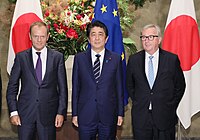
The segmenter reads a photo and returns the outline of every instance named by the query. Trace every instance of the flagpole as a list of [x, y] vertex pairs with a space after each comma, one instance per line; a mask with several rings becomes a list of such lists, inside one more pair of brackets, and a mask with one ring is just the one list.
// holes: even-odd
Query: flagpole
[[177, 133], [177, 140], [181, 140], [182, 139], [181, 136], [181, 123], [179, 119], [178, 118], [178, 122]]

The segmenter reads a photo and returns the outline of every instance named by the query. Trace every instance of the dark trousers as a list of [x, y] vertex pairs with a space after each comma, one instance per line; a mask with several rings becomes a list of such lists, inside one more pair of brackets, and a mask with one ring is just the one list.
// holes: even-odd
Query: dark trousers
[[40, 124], [36, 123], [32, 124], [22, 124], [22, 126], [18, 126], [18, 128], [19, 140], [37, 140], [35, 139], [42, 140], [56, 140], [56, 130], [55, 126], [45, 127]]
[[99, 122], [99, 123], [96, 124], [92, 126], [80, 126], [80, 124], [78, 129], [79, 133], [79, 140], [96, 140], [97, 137], [98, 139], [99, 140], [115, 140], [117, 128], [117, 126], [106, 126]]
[[39, 113], [37, 110], [37, 114], [34, 122], [33, 120], [33, 123], [31, 123], [27, 122], [29, 123], [22, 122], [22, 125], [20, 126], [18, 126], [18, 134], [19, 140], [56, 140], [56, 129], [55, 124], [50, 125], [46, 126], [42, 125], [40, 120]]
[[151, 111], [149, 111], [147, 123], [145, 124], [144, 128], [141, 129], [137, 128], [133, 128], [134, 138], [134, 140], [175, 140], [175, 126], [171, 127], [170, 129], [164, 130], [159, 130], [155, 125], [153, 120]]

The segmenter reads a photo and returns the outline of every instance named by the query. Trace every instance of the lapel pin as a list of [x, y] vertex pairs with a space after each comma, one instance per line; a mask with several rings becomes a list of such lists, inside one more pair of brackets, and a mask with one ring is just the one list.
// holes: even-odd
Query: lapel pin
[[107, 59], [106, 62], [107, 64], [111, 59], [111, 57]]

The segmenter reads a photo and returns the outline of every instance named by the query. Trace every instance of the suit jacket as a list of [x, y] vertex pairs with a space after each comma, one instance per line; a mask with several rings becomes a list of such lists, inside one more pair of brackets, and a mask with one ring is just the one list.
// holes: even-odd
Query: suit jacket
[[151, 90], [145, 73], [145, 52], [144, 50], [130, 57], [128, 62], [127, 69], [127, 89], [130, 96], [132, 100], [132, 120], [134, 128], [140, 128], [144, 127], [146, 121], [148, 116], [149, 106], [151, 100], [152, 106], [152, 114], [154, 122], [158, 129], [164, 130], [171, 127], [177, 123], [176, 110], [185, 90], [185, 81], [178, 57], [177, 55], [168, 52], [161, 49], [159, 51], [159, 58], [157, 75], [152, 89]]
[[[56, 114], [60, 114], [66, 116], [67, 104], [67, 89], [66, 74], [64, 61], [63, 56], [61, 53], [54, 51], [50, 49], [47, 49], [47, 55], [46, 72], [41, 85], [39, 85], [34, 68], [32, 56], [32, 48], [24, 51], [17, 54], [15, 60], [11, 73], [7, 89], [7, 100], [9, 112], [18, 111], [21, 120], [22, 126], [24, 122], [25, 123], [32, 123], [36, 120], [37, 112], [39, 112], [39, 116], [42, 124], [45, 125], [55, 125], [55, 118]], [[21, 82], [20, 94], [18, 95], [18, 91], [20, 84], [20, 80]], [[17, 96], [19, 97], [17, 101]]]
[[94, 76], [91, 55], [91, 49], [89, 49], [85, 52], [80, 53], [75, 56], [73, 68], [72, 85], [72, 116], [78, 116], [78, 121], [79, 125], [87, 125], [100, 122], [99, 121], [108, 125], [116, 125], [117, 117], [120, 116], [124, 116], [123, 97], [122, 71], [121, 57], [117, 54], [110, 51], [106, 49], [101, 73], [100, 78], [98, 84], [96, 84]]

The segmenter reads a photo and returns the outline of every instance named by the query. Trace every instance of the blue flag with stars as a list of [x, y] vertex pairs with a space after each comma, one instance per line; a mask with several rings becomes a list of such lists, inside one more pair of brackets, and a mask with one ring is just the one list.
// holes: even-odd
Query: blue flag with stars
[[124, 96], [124, 105], [127, 105], [128, 103], [128, 94], [126, 88], [126, 64], [125, 53], [123, 43], [122, 33], [120, 25], [120, 21], [119, 17], [117, 4], [116, 0], [96, 0], [96, 2], [94, 10], [94, 19], [92, 20], [99, 20], [104, 23], [107, 27], [108, 29], [108, 33], [109, 37], [108, 41], [106, 45], [106, 48], [121, 55], [122, 60], [123, 72]]

